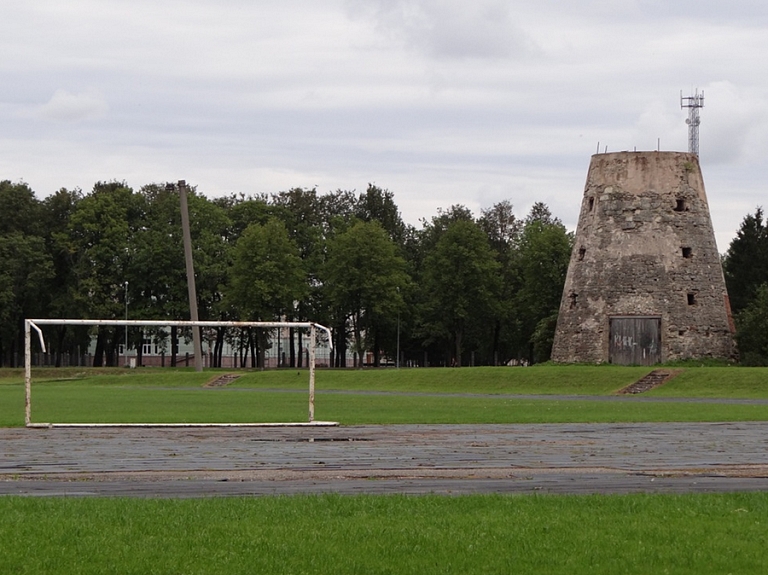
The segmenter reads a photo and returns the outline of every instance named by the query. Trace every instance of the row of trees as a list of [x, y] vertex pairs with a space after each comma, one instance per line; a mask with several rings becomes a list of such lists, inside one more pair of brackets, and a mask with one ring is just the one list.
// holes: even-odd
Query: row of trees
[[[313, 320], [333, 327], [337, 366], [350, 348], [359, 362], [370, 351], [377, 366], [384, 354], [394, 359], [399, 338], [402, 360], [424, 365], [498, 364], [513, 359], [540, 361], [548, 358], [573, 238], [544, 205], [538, 202], [524, 219], [518, 219], [508, 201], [483, 210], [477, 219], [465, 206], [456, 205], [422, 221], [420, 228], [404, 224], [391, 192], [370, 184], [364, 193], [341, 191], [322, 195], [313, 189], [295, 189], [270, 195], [208, 198], [192, 189], [189, 201], [200, 319], [215, 320]], [[90, 193], [62, 189], [40, 201], [26, 184], [4, 181], [0, 183], [0, 352], [4, 366], [16, 364], [21, 350], [24, 317], [122, 318], [129, 302], [131, 319], [188, 319], [188, 307], [178, 195], [174, 185], [149, 184], [136, 191], [123, 182], [97, 182]], [[55, 354], [71, 353], [88, 343], [88, 331], [61, 327], [47, 335]], [[95, 363], [111, 362], [124, 331], [103, 329], [98, 334]], [[249, 335], [253, 361], [257, 365], [265, 342]], [[300, 365], [301, 359], [291, 339], [289, 365]], [[226, 333], [215, 334], [219, 352]]]

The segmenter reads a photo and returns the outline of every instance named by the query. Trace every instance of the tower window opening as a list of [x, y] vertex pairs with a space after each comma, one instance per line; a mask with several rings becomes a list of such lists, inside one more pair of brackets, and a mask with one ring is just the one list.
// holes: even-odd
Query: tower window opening
[[687, 259], [689, 259], [693, 257], [693, 252], [691, 247], [683, 247], [682, 250], [682, 256]]
[[572, 292], [569, 297], [570, 297], [570, 309], [572, 309], [576, 308], [577, 304], [577, 302], [578, 294]]
[[578, 261], [583, 261], [585, 256], [586, 250], [586, 248], [583, 248], [583, 247], [579, 249], [578, 256]]
[[696, 303], [696, 297], [694, 293], [688, 293], [687, 296], [687, 301], [688, 305], [695, 305]]
[[688, 207], [685, 199], [681, 198], [677, 198], [679, 199], [676, 199], [676, 204], [673, 211], [680, 212], [688, 211]]
[[592, 197], [590, 197], [588, 203], [588, 208], [590, 212], [593, 210], [594, 206], [594, 198]]

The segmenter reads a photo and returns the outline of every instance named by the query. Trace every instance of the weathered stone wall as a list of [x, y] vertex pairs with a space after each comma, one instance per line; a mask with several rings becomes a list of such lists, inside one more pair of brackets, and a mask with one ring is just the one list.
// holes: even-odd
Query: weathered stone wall
[[575, 239], [562, 299], [553, 349], [553, 360], [560, 362], [607, 362], [609, 358], [609, 320], [616, 316], [661, 316], [661, 361], [702, 357], [733, 358], [735, 350], [725, 284], [697, 156], [679, 152], [620, 152], [592, 156]]

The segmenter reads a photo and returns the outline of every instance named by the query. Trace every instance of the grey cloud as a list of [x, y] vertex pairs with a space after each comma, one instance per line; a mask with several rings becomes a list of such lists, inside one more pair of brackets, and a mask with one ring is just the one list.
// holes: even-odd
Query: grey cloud
[[458, 0], [347, 0], [348, 13], [353, 17], [370, 19], [376, 28], [389, 37], [401, 41], [407, 48], [420, 51], [431, 57], [452, 59], [471, 58], [491, 59], [508, 57], [521, 54], [534, 49], [533, 43], [515, 23], [510, 3], [503, 0], [476, 0], [470, 3]]

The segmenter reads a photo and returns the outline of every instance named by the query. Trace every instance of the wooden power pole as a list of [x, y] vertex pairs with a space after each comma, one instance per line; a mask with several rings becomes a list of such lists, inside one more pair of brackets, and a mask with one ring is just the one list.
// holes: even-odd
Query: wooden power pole
[[[186, 184], [184, 180], [178, 180], [178, 187], [180, 201], [181, 217], [185, 258], [187, 279], [190, 310], [190, 319], [194, 322], [199, 321], [197, 305], [195, 277], [194, 273], [189, 216]], [[200, 328], [199, 326], [192, 326], [195, 368], [197, 372], [201, 372], [203, 368], [202, 350]]]

